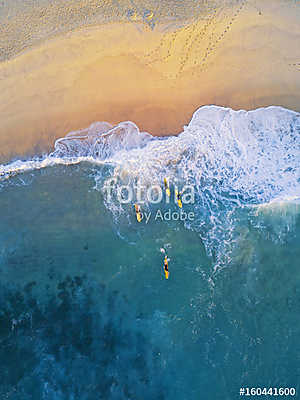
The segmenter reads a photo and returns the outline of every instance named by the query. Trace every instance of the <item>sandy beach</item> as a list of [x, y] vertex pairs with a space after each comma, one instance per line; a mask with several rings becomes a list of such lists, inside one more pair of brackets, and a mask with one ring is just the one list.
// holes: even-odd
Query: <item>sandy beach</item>
[[74, 30], [46, 40], [9, 59], [2, 61], [0, 65], [0, 161], [6, 161], [11, 158], [35, 154], [50, 150], [56, 138], [64, 136], [67, 132], [84, 128], [95, 121], [107, 121], [113, 123], [130, 120], [136, 123], [140, 129], [155, 135], [169, 135], [179, 133], [189, 121], [194, 111], [202, 105], [213, 104], [239, 109], [251, 109], [272, 105], [280, 105], [300, 112], [300, 4], [283, 0], [266, 0], [262, 2], [250, 0], [239, 2], [231, 7], [219, 7], [185, 25], [173, 27], [165, 21], [153, 28], [139, 20], [105, 23]]

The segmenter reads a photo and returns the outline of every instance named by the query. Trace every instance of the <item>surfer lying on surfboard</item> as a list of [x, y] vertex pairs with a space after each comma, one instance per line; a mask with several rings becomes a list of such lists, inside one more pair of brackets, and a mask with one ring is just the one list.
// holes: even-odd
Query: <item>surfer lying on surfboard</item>
[[165, 278], [167, 279], [169, 278], [169, 274], [168, 263], [170, 260], [167, 255], [166, 252], [167, 251], [163, 248], [160, 249], [161, 253], [165, 254], [163, 268], [164, 268]]
[[164, 177], [164, 184], [166, 193], [169, 198], [170, 196], [171, 193], [170, 192], [169, 184], [166, 177], [165, 179]]
[[181, 194], [176, 188], [175, 193], [177, 201], [179, 207], [182, 208], [182, 205]]
[[140, 210], [140, 206], [138, 204], [134, 204], [136, 215], [137, 221], [140, 222], [142, 221], [142, 215]]
[[165, 278], [168, 279], [169, 277], [168, 263], [169, 259], [168, 259], [167, 255], [165, 255], [164, 262], [164, 268]]

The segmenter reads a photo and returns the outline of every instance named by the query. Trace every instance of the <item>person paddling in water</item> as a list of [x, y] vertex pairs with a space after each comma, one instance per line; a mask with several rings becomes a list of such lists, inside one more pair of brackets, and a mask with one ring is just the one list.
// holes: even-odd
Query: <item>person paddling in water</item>
[[167, 279], [169, 278], [169, 274], [168, 263], [170, 260], [167, 255], [166, 252], [167, 251], [163, 248], [161, 248], [160, 251], [164, 254], [165, 254], [163, 266], [165, 275], [166, 280]]
[[142, 216], [141, 212], [140, 207], [138, 204], [134, 204], [134, 206], [136, 214], [137, 221], [140, 222], [142, 221]]
[[179, 207], [182, 208], [182, 205], [181, 194], [176, 188], [175, 193], [177, 201]]
[[165, 255], [164, 262], [164, 267], [165, 277], [167, 280], [169, 276], [168, 263], [168, 259], [167, 255]]

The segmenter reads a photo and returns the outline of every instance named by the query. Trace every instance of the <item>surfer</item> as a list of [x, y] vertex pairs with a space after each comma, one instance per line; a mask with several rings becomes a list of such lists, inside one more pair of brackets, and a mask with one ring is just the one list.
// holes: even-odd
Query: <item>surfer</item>
[[143, 16], [145, 21], [151, 28], [152, 29], [153, 29], [155, 25], [154, 18], [154, 12], [150, 10], [145, 10], [144, 14]]
[[179, 207], [182, 208], [182, 205], [181, 194], [176, 188], [175, 193], [177, 201]]
[[169, 277], [168, 263], [169, 259], [168, 259], [167, 255], [165, 255], [164, 262], [164, 268], [165, 278], [168, 279]]
[[148, 10], [146, 10], [144, 14], [145, 19], [149, 22], [151, 22], [154, 16], [154, 13], [152, 11]]
[[138, 204], [134, 204], [136, 215], [137, 221], [140, 222], [142, 221], [142, 215], [140, 210], [140, 206]]
[[164, 185], [167, 196], [170, 197], [170, 191], [169, 184], [166, 177], [165, 179], [164, 177]]
[[136, 22], [138, 18], [138, 16], [137, 12], [133, 9], [129, 9], [127, 13], [128, 18], [132, 21]]

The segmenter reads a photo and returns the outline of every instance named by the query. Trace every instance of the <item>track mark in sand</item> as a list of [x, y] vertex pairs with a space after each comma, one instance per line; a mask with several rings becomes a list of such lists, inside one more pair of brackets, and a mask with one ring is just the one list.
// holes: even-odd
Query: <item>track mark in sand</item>
[[[189, 36], [186, 42], [186, 44], [189, 40], [189, 45], [185, 46], [183, 50], [184, 54], [181, 58], [179, 69], [175, 77], [175, 78], [179, 78], [183, 71], [187, 62], [189, 61], [190, 55], [195, 43], [203, 38], [211, 25], [215, 20], [216, 19], [217, 9], [215, 9], [212, 15], [202, 29], [196, 30], [196, 34], [192, 39], [192, 35]], [[195, 25], [195, 29], [196, 27], [198, 25]]]
[[204, 55], [198, 64], [197, 64], [197, 60], [193, 63], [202, 67], [200, 70], [191, 72], [193, 76], [195, 76], [204, 71], [207, 61], [208, 57], [212, 55], [212, 54], [223, 39], [230, 30], [232, 26], [240, 14], [242, 10], [245, 6], [247, 2], [247, 0], [242, 0], [241, 4], [234, 14], [232, 18], [231, 18], [223, 32], [221, 33], [213, 43], [211, 41], [205, 50], [205, 54]]
[[[172, 48], [178, 35], [178, 30], [171, 34], [170, 38], [167, 43], [167, 53], [165, 56], [161, 56], [158, 54], [156, 58], [154, 58], [147, 62], [146, 63], [145, 65], [149, 65], [153, 64], [157, 62], [164, 62], [170, 58], [171, 54]], [[166, 42], [166, 39], [169, 34], [170, 33], [165, 33], [161, 39], [160, 44], [151, 52], [147, 54], [146, 53], [146, 57], [151, 57], [155, 55], [153, 54], [159, 53], [160, 50], [162, 50]]]
[[[166, 39], [168, 35], [168, 32], [165, 32], [162, 37], [159, 43], [153, 50], [146, 54], [145, 55], [146, 58], [151, 57], [152, 57], [158, 53], [163, 47], [165, 43]], [[146, 63], [146, 65], [149, 65], [155, 62], [160, 60], [158, 56], [157, 58]]]
[[167, 62], [172, 55], [175, 44], [176, 39], [181, 36], [187, 34], [188, 36], [185, 42], [184, 49], [188, 46], [191, 39], [193, 37], [194, 31], [198, 29], [198, 25], [203, 24], [201, 17], [208, 16], [213, 9], [213, 15], [217, 10], [217, 6], [207, 7], [205, 0], [202, 5], [203, 7], [205, 3], [205, 9], [205, 10], [197, 13], [198, 15], [194, 17], [194, 22], [190, 21], [188, 25], [175, 29], [174, 33], [166, 32], [164, 33], [158, 45], [151, 51], [144, 56], [147, 58], [155, 57], [146, 62], [146, 65], [150, 65], [159, 62]]
[[[237, 7], [233, 15], [228, 14], [229, 6], [215, 7], [209, 9], [209, 13], [204, 14], [208, 17], [206, 22], [199, 16], [195, 21], [187, 26], [177, 29], [171, 34], [168, 32], [164, 33], [157, 47], [145, 56], [149, 58], [157, 56], [147, 61], [145, 65], [150, 65], [159, 62], [168, 62], [172, 55], [177, 53], [175, 51], [175, 45], [179, 56], [179, 60], [173, 60], [178, 66], [177, 72], [167, 74], [166, 72], [165, 77], [169, 79], [179, 79], [188, 68], [200, 66], [200, 70], [192, 71], [192, 75], [197, 75], [207, 68], [207, 60], [215, 51], [232, 27], [248, 0], [237, 0]], [[225, 29], [219, 34], [216, 33], [217, 25], [225, 23]], [[206, 41], [208, 43], [205, 49], [201, 51], [201, 46]], [[197, 58], [198, 53], [202, 53], [202, 57]], [[181, 44], [181, 48], [177, 47]]]
[[[176, 29], [173, 33], [167, 32], [164, 33], [157, 47], [149, 53], [144, 56], [147, 57], [153, 57], [155, 54], [156, 56], [157, 57], [150, 60], [146, 63], [146, 65], [150, 65], [157, 62], [164, 62], [168, 60], [171, 56], [172, 54], [172, 49], [178, 36], [192, 28], [195, 24], [190, 24], [190, 25]], [[161, 51], [162, 52], [164, 51], [164, 47], [166, 47], [166, 55], [162, 55], [158, 53]], [[167, 39], [168, 36], [170, 36], [170, 39]]]

